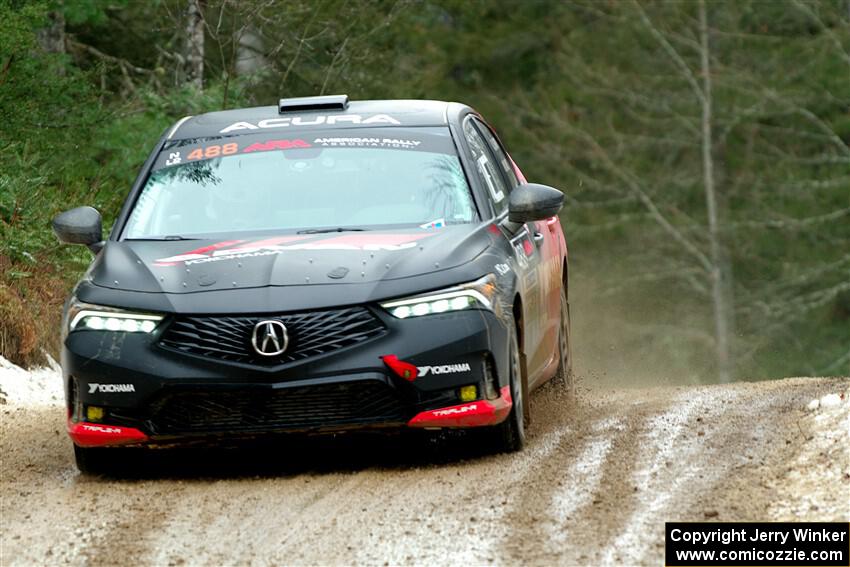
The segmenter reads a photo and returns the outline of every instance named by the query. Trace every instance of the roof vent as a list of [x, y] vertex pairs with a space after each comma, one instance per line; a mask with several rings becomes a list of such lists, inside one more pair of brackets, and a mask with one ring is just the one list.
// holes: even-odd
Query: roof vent
[[279, 100], [279, 114], [294, 112], [324, 110], [344, 110], [348, 109], [349, 99], [348, 95], [330, 95], [326, 96], [322, 96], [291, 98]]

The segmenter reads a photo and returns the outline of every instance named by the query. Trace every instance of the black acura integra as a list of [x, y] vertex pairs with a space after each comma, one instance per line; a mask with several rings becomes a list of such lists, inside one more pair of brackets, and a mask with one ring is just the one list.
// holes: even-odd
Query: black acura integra
[[568, 392], [572, 387], [567, 284], [567, 248], [558, 215], [564, 196], [552, 187], [528, 183], [491, 129], [476, 111], [462, 104], [431, 101], [351, 101], [344, 95], [281, 100], [278, 106], [222, 111], [182, 119], [166, 131], [143, 166], [107, 240], [103, 240], [100, 214], [86, 206], [57, 215], [53, 228], [62, 242], [87, 245], [96, 256], [65, 307], [62, 357], [70, 434], [80, 470], [97, 472], [116, 458], [115, 447], [208, 443], [281, 432], [330, 432], [366, 428], [484, 428], [500, 450], [515, 451], [524, 445], [529, 392], [554, 376]]

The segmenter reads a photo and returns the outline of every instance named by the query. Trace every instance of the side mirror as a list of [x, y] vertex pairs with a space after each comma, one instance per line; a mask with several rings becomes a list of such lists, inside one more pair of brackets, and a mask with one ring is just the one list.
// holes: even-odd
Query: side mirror
[[60, 241], [67, 244], [85, 244], [94, 254], [98, 253], [103, 246], [102, 229], [102, 219], [100, 213], [92, 207], [85, 206], [72, 209], [59, 214], [54, 219], [52, 224], [54, 232]]
[[541, 220], [557, 215], [562, 208], [564, 197], [562, 192], [550, 186], [532, 183], [520, 185], [511, 192], [509, 200], [509, 221], [519, 223]]

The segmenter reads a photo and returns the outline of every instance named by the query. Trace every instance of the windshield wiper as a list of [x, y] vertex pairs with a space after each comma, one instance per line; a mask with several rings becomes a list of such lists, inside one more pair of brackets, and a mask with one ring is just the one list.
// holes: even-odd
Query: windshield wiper
[[178, 241], [195, 240], [199, 240], [199, 238], [190, 237], [186, 237], [178, 235], [166, 235], [168, 236], [156, 237], [127, 238], [124, 240], [133, 241]]
[[318, 229], [310, 229], [298, 231], [297, 234], [310, 234], [331, 233], [336, 232], [359, 231], [366, 231], [371, 229], [353, 227], [336, 227], [338, 228]]

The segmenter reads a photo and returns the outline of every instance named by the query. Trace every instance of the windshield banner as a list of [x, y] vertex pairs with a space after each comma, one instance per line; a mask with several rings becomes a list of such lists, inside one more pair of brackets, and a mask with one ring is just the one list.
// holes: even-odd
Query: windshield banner
[[390, 129], [365, 128], [358, 130], [322, 131], [317, 135], [289, 132], [285, 134], [279, 132], [254, 134], [199, 140], [176, 141], [162, 150], [153, 166], [154, 170], [200, 161], [260, 152], [286, 151], [295, 160], [314, 159], [322, 155], [327, 148], [365, 148], [424, 152], [454, 155], [455, 150], [449, 135], [425, 133], [409, 129], [394, 128]]

